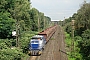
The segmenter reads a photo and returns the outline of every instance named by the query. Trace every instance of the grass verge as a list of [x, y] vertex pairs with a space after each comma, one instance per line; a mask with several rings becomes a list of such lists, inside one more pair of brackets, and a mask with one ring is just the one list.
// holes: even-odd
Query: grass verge
[[70, 34], [65, 33], [65, 37], [66, 37], [65, 41], [66, 45], [66, 49], [68, 56], [68, 60], [82, 60], [82, 57], [80, 53], [79, 54], [80, 48], [78, 46], [78, 42], [77, 39], [76, 41], [74, 37], [74, 50], [73, 51], [71, 50], [72, 46], [72, 42], [71, 44], [72, 40], [72, 39], [70, 35]]

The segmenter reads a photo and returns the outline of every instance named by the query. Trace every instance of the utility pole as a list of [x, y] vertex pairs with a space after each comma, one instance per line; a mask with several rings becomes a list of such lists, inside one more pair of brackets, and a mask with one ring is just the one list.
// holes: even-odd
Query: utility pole
[[15, 6], [14, 13], [14, 18], [16, 21], [16, 47], [19, 47], [19, 36], [20, 34], [19, 33], [19, 28], [20, 30], [19, 26], [20, 28], [19, 23], [19, 21], [16, 17], [16, 8]]
[[38, 33], [40, 29], [40, 23], [39, 18], [40, 20], [39, 16], [38, 14]]
[[20, 36], [19, 31], [20, 33], [19, 28], [18, 20], [16, 20], [16, 30], [14, 31], [12, 31], [12, 36], [15, 37], [16, 37], [16, 47], [19, 47], [19, 34]]
[[45, 28], [45, 16], [44, 18], [44, 30]]
[[72, 20], [72, 24], [71, 22], [72, 28], [72, 36], [71, 47], [71, 56], [73, 51], [74, 53], [74, 28], [75, 30], [74, 26], [75, 20]]
[[16, 47], [18, 47], [18, 40], [19, 42], [18, 35], [18, 19], [16, 22]]

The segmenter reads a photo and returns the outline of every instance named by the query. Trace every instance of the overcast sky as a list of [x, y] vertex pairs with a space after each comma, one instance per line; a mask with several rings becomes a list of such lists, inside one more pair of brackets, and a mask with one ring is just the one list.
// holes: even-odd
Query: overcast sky
[[[84, 0], [31, 0], [31, 3], [32, 7], [33, 7], [39, 10], [39, 11], [44, 13], [44, 15], [49, 17], [53, 20], [58, 21], [59, 20], [63, 20], [65, 16], [65, 18], [67, 18], [71, 16], [75, 13], [77, 12], [77, 11], [80, 7], [84, 1]], [[90, 0], [86, 0], [88, 2], [90, 2]]]

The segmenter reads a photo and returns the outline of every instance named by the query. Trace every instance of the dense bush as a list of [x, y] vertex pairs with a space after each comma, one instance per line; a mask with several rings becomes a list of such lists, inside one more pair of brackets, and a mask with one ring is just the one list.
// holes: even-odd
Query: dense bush
[[[25, 52], [26, 54], [28, 50], [28, 45], [31, 37], [36, 34], [38, 33], [34, 31], [38, 31], [38, 32], [43, 29], [46, 28], [47, 24], [48, 26], [51, 20], [50, 17], [44, 16], [44, 13], [40, 12], [35, 8], [31, 8], [30, 0], [0, 0], [0, 60], [21, 60], [24, 56]], [[12, 37], [12, 31], [15, 30], [18, 32], [18, 38], [19, 36], [18, 43], [19, 46], [17, 48], [16, 46], [16, 37]], [[14, 47], [16, 47], [16, 48], [12, 49], [10, 49]]]
[[27, 56], [29, 43], [30, 42], [30, 38], [34, 35], [38, 33], [39, 32], [31, 31], [26, 31], [28, 32], [23, 32], [19, 38], [20, 38], [19, 41], [19, 47], [15, 47], [16, 45], [16, 39], [15, 38], [13, 39], [0, 39], [0, 60], [20, 60], [25, 57], [26, 54]]
[[6, 48], [8, 49], [4, 49], [0, 50], [0, 60], [22, 60], [24, 56], [24, 54], [23, 54], [21, 49], [13, 48], [14, 49]]
[[89, 60], [90, 58], [90, 30], [88, 29], [84, 31], [82, 35], [82, 40], [79, 42], [80, 52], [82, 55], [84, 60]]
[[[70, 17], [68, 19], [66, 19], [63, 21], [63, 24], [66, 24], [64, 26], [65, 27], [65, 30], [67, 33], [71, 34], [71, 31], [72, 31], [72, 25], [71, 25], [71, 22], [72, 20], [75, 20], [75, 24], [74, 24], [74, 37], [76, 37], [74, 39], [77, 44], [76, 44], [76, 49], [78, 49], [76, 50], [79, 54], [76, 54], [77, 55], [76, 57], [80, 54], [80, 56], [79, 55], [80, 59], [78, 57], [77, 60], [90, 60], [90, 3], [86, 3], [85, 1], [81, 6], [80, 9], [77, 11], [77, 13], [75, 13], [72, 15], [72, 17]], [[67, 39], [68, 39], [68, 38]], [[78, 51], [77, 50], [78, 50]], [[75, 53], [76, 53], [76, 52]]]
[[10, 13], [6, 12], [5, 13], [1, 12], [0, 15], [0, 38], [7, 39], [5, 38], [10, 38], [11, 36], [12, 31], [14, 27], [13, 26], [14, 22], [15, 23], [14, 19], [10, 18]]

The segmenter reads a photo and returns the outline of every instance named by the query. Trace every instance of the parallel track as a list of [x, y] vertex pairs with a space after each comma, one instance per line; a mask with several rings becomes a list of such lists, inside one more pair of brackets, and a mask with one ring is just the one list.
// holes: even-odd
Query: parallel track
[[[26, 60], [40, 60], [40, 57], [45, 53], [46, 53], [45, 57], [47, 54], [47, 53], [43, 51], [41, 56], [31, 56]], [[48, 52], [49, 47], [50, 48], [51, 41], [50, 43], [49, 40], [45, 47], [47, 46], [48, 47], [44, 49]], [[53, 34], [51, 38], [52, 38], [54, 34]], [[49, 52], [48, 54], [50, 54]], [[45, 60], [47, 60], [46, 58]]]
[[[43, 54], [46, 56], [47, 54], [46, 52], [48, 52], [48, 50], [51, 46], [49, 45], [52, 43], [51, 40], [46, 44], [45, 48], [46, 46], [45, 51], [42, 52], [41, 56], [31, 56], [26, 60], [40, 60]], [[45, 60], [49, 59], [46, 57]], [[50, 54], [52, 53], [47, 53]], [[48, 57], [49, 57], [49, 56], [48, 55]]]
[[60, 50], [65, 51], [65, 44], [64, 40], [65, 38], [63, 32], [63, 31], [59, 26], [57, 30], [55, 33], [51, 38], [51, 40], [48, 40], [50, 41], [46, 44], [45, 49], [41, 55], [42, 56], [29, 56], [31, 57], [27, 60], [68, 60], [66, 54], [60, 51]]

